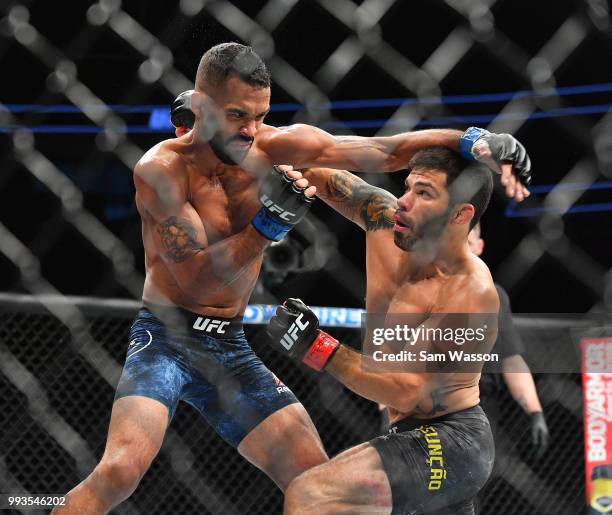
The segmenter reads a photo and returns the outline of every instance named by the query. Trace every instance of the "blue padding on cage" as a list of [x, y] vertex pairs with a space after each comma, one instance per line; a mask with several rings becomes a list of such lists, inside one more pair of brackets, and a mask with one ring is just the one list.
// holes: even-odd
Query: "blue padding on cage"
[[[365, 312], [363, 310], [355, 308], [329, 307], [311, 307], [319, 319], [320, 325], [324, 327], [360, 328], [362, 316]], [[250, 324], [261, 325], [266, 324], [276, 312], [277, 305], [252, 304], [247, 306], [243, 319], [245, 324]]]

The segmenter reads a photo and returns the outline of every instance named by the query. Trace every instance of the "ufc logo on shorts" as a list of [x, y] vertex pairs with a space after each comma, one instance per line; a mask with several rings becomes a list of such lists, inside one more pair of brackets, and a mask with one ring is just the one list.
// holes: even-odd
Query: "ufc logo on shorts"
[[270, 212], [275, 213], [279, 213], [279, 217], [286, 221], [290, 221], [291, 217], [295, 217], [295, 213], [290, 212], [285, 210], [280, 206], [274, 203], [267, 195], [263, 194], [260, 199], [262, 203]]
[[225, 327], [231, 323], [228, 321], [220, 321], [220, 320], [198, 317], [194, 323], [193, 328], [197, 330], [209, 332], [214, 331], [219, 334], [225, 334]]
[[298, 331], [302, 331], [308, 327], [309, 322], [302, 323], [302, 318], [304, 315], [302, 312], [298, 317], [291, 325], [288, 330], [281, 339], [281, 343], [285, 349], [289, 350], [292, 348], [298, 337]]

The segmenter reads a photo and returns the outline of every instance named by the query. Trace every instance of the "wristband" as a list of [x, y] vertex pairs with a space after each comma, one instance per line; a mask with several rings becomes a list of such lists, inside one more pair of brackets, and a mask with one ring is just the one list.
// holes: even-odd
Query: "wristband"
[[323, 331], [319, 331], [318, 335], [307, 351], [302, 360], [305, 364], [317, 371], [321, 371], [329, 361], [340, 346], [340, 342]]
[[472, 161], [477, 160], [472, 152], [473, 144], [489, 131], [476, 127], [469, 127], [463, 134], [460, 139], [459, 146], [461, 155], [465, 158]]
[[270, 214], [267, 208], [262, 207], [257, 213], [251, 222], [254, 228], [264, 237], [273, 241], [279, 241], [291, 230], [293, 226], [282, 223], [272, 216]]

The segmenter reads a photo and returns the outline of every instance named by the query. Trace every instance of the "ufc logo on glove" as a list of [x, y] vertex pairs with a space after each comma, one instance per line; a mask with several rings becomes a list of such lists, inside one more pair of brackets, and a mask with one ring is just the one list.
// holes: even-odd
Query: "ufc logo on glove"
[[260, 199], [261, 203], [272, 213], [278, 213], [280, 218], [286, 221], [290, 221], [291, 217], [295, 217], [295, 213], [285, 210], [268, 197], [267, 195], [263, 194]]
[[299, 337], [298, 330], [301, 331], [305, 330], [309, 325], [308, 320], [304, 323], [302, 322], [303, 314], [300, 314], [298, 318], [293, 322], [288, 330], [281, 339], [281, 343], [287, 350], [291, 350], [291, 349]]

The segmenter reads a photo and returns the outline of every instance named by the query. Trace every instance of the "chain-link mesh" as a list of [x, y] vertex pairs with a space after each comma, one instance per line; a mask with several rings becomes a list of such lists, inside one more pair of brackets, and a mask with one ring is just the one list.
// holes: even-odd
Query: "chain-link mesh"
[[[80, 354], [85, 341], [50, 314], [13, 311], [4, 308], [1, 316], [2, 338], [3, 407], [5, 418], [1, 434], [2, 452], [8, 474], [27, 491], [67, 491], [89, 473], [103, 450], [115, 385], [107, 382]], [[159, 456], [125, 509], [133, 508], [138, 513], [280, 513], [283, 497], [263, 474], [248, 464], [205, 423], [194, 410], [181, 403]], [[316, 378], [315, 374], [273, 354], [269, 349], [258, 344], [260, 327], [250, 326], [248, 333], [255, 349], [280, 378], [290, 385], [318, 425], [321, 436], [329, 453], [333, 454], [373, 436], [378, 428], [376, 405], [351, 394], [330, 377]], [[110, 360], [123, 362], [132, 314], [110, 316], [99, 313], [88, 317], [82, 329], [107, 353]], [[354, 344], [358, 331], [341, 328], [335, 332], [336, 336]], [[4, 487], [7, 475], [1, 475], [0, 482]]]
[[[612, 292], [611, 255], [600, 248], [598, 257], [586, 249], [598, 241], [563, 218], [564, 213], [609, 209], [609, 202], [585, 200], [585, 195], [610, 175], [610, 83], [601, 65], [610, 55], [612, 35], [608, 3], [602, 0], [565, 1], [553, 8], [534, 3], [491, 0], [418, 2], [414, 3], [374, 0], [293, 1], [277, 0], [243, 2], [188, 0], [158, 4], [109, 0], [78, 2], [57, 22], [51, 22], [54, 7], [44, 1], [3, 2], [2, 6], [0, 62], [8, 68], [28, 69], [23, 82], [5, 83], [0, 128], [8, 134], [1, 186], [8, 196], [24, 192], [24, 171], [36, 178], [39, 214], [19, 239], [27, 239], [38, 258], [54, 264], [48, 272], [61, 281], [55, 252], [62, 241], [80, 234], [77, 254], [94, 260], [104, 272], [84, 282], [89, 290], [73, 293], [139, 296], [142, 276], [138, 269], [141, 250], [134, 243], [139, 226], [131, 199], [129, 171], [156, 138], [142, 134], [168, 131], [170, 126], [153, 123], [160, 111], [150, 104], [130, 106], [153, 98], [166, 104], [180, 91], [191, 88], [196, 63], [205, 48], [223, 40], [239, 39], [252, 45], [268, 63], [273, 76], [275, 104], [269, 119], [274, 125], [305, 121], [334, 130], [384, 134], [418, 127], [481, 124], [494, 131], [516, 133], [533, 153], [537, 184], [552, 183], [537, 196], [534, 209], [508, 211], [524, 219], [512, 229], [512, 241], [495, 260], [496, 278], [531, 310], [530, 300], [538, 298], [525, 286], [531, 270], [540, 272], [535, 280], [558, 286], [548, 261], [572, 277], [581, 293], [572, 311], [604, 308]], [[362, 274], [345, 252], [330, 245], [317, 264], [352, 303], [360, 301], [363, 286]], [[12, 209], [3, 211], [2, 223], [18, 233], [23, 222]], [[398, 184], [387, 175], [375, 175], [368, 180], [397, 192]], [[350, 229], [340, 225], [330, 241], [345, 237]], [[123, 180], [109, 179], [109, 168], [122, 171]], [[4, 98], [25, 100], [28, 105], [8, 103]], [[95, 183], [106, 181], [109, 185], [103, 194]], [[319, 224], [318, 235], [327, 233], [327, 224]], [[99, 207], [99, 195], [106, 195], [105, 207]], [[555, 304], [548, 311], [565, 311]], [[317, 44], [304, 47], [314, 36]]]
[[[344, 133], [383, 134], [423, 127], [481, 125], [494, 131], [515, 133], [532, 154], [535, 173], [534, 199], [525, 208], [496, 197], [484, 222], [490, 268], [522, 311], [610, 311], [612, 304], [612, 247], [601, 243], [609, 222], [612, 163], [611, 87], [607, 65], [612, 51], [612, 25], [606, 0], [543, 2], [488, 0], [357, 1], [347, 0], [185, 0], [165, 2], [105, 0], [65, 3], [17, 0], [0, 2], [0, 63], [8, 78], [0, 86], [0, 149], [0, 289], [43, 295], [68, 293], [139, 298], [143, 280], [140, 224], [134, 206], [130, 171], [146, 149], [170, 134], [166, 107], [176, 94], [192, 87], [196, 63], [205, 49], [220, 41], [239, 40], [252, 45], [269, 65], [274, 80], [273, 107], [268, 121], [277, 126], [301, 121]], [[70, 304], [46, 303], [51, 316], [14, 307], [2, 313], [0, 375], [3, 395], [0, 435], [0, 491], [66, 491], [91, 471], [102, 451], [114, 388], [120, 375], [129, 321], [114, 301], [103, 316], [86, 313]], [[262, 474], [239, 459], [189, 408], [180, 408], [160, 455], [133, 496], [116, 513], [276, 513], [281, 508], [280, 494]], [[504, 457], [500, 474], [484, 493], [485, 513], [580, 513], [583, 497], [581, 399], [577, 376], [545, 374], [537, 382], [552, 434], [551, 448], [541, 463], [531, 459], [526, 418], [511, 401], [504, 402], [498, 441]], [[280, 284], [259, 283], [256, 294], [270, 302], [291, 295], [322, 305], [361, 305], [364, 289], [362, 239], [349, 224], [317, 206], [291, 237], [302, 260], [299, 274], [283, 277]], [[372, 436], [378, 424], [377, 410], [326, 376], [318, 377], [258, 347], [254, 327], [250, 337], [268, 364], [294, 389], [315, 420], [330, 454]], [[397, 193], [400, 181], [386, 175], [372, 175], [368, 181]], [[28, 199], [27, 210], [16, 200]], [[341, 337], [356, 341], [350, 331]]]
[[[99, 369], [88, 364], [82, 348], [94, 344], [100, 347], [99, 357], [118, 364], [124, 360], [133, 309], [91, 305], [84, 311], [83, 326], [75, 331], [31, 301], [19, 304], [5, 300], [0, 312], [3, 399], [2, 408], [5, 417], [0, 437], [3, 460], [0, 472], [0, 484], [14, 492], [65, 492], [90, 473], [103, 450], [115, 385], [104, 378]], [[529, 438], [530, 427], [525, 414], [506, 398], [499, 401], [503, 407], [496, 434], [499, 469], [481, 496], [482, 513], [526, 514], [576, 514], [581, 512], [584, 501], [581, 408], [578, 374], [549, 374], [540, 378], [539, 387], [552, 434], [552, 443], [544, 459], [535, 462]], [[204, 422], [193, 409], [181, 403], [167, 434], [162, 450], [133, 496], [117, 509], [116, 513], [225, 513], [248, 514], [281, 513], [282, 495], [265, 475], [247, 463]], [[380, 434], [380, 415], [376, 405], [352, 393], [328, 375], [319, 375], [278, 355], [262, 344], [262, 326], [247, 326], [247, 334], [254, 348], [268, 366], [294, 391], [311, 415], [330, 456]], [[338, 328], [328, 330], [345, 343], [359, 347], [359, 330]], [[519, 320], [519, 327], [524, 335], [534, 337], [534, 328]], [[528, 353], [528, 359], [537, 367], [542, 355]], [[560, 352], [572, 353], [571, 348], [559, 348]]]

